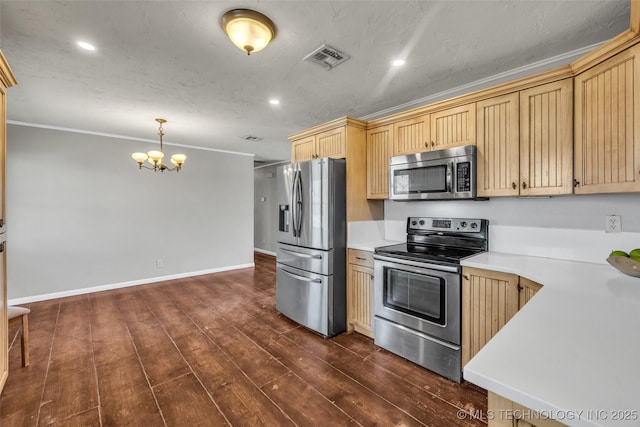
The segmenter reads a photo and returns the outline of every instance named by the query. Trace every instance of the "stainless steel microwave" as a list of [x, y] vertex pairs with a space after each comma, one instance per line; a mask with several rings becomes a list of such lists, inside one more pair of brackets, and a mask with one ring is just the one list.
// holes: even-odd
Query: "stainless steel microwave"
[[470, 145], [408, 155], [392, 157], [390, 161], [389, 172], [390, 199], [399, 201], [406, 200], [435, 200], [458, 199], [476, 199], [477, 151], [476, 146]]

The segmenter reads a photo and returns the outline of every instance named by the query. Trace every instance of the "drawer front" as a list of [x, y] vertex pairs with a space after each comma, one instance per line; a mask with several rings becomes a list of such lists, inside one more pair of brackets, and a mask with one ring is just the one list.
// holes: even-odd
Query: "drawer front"
[[351, 264], [355, 264], [360, 265], [365, 267], [374, 268], [373, 253], [366, 251], [353, 249], [349, 249], [348, 254], [348, 262]]

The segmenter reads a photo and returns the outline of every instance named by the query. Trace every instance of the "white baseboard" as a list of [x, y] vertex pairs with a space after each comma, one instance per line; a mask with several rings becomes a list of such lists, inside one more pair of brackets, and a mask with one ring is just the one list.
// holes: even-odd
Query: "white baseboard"
[[8, 299], [8, 305], [17, 305], [47, 300], [98, 292], [134, 286], [165, 281], [208, 274], [247, 268], [251, 268], [255, 267], [255, 263], [247, 263], [238, 265], [222, 267], [192, 272], [183, 273], [136, 280], [98, 286], [51, 293], [12, 299]]
[[276, 256], [276, 252], [269, 251], [258, 248], [254, 248], [254, 251], [257, 252], [264, 254], [270, 255], [272, 256]]

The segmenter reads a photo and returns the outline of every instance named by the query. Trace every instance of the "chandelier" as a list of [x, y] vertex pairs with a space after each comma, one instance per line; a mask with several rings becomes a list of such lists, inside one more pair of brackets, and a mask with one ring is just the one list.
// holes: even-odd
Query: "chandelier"
[[[155, 172], [173, 171], [179, 172], [186, 159], [186, 155], [182, 154], [176, 154], [172, 155], [170, 160], [174, 167], [172, 168], [168, 167], [163, 161], [164, 156], [163, 149], [163, 138], [164, 134], [163, 129], [163, 124], [167, 122], [167, 119], [158, 118], [154, 119], [159, 123], [160, 150], [152, 150], [147, 153], [137, 152], [132, 154], [132, 158], [139, 164], [139, 169], [145, 168]], [[153, 166], [150, 167], [143, 164], [146, 160]]]

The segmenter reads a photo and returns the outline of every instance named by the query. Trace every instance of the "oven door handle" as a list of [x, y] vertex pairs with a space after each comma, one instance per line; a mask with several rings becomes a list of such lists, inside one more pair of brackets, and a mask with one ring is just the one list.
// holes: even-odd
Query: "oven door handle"
[[296, 279], [308, 282], [318, 283], [322, 283], [322, 280], [320, 279], [309, 278], [304, 276], [298, 275], [287, 270], [283, 268], [281, 268], [282, 271], [288, 275]]
[[405, 265], [422, 269], [430, 269], [439, 271], [443, 271], [455, 273], [459, 273], [459, 267], [455, 266], [451, 266], [443, 265], [433, 264], [426, 262], [418, 262], [410, 260], [383, 256], [374, 253], [374, 260], [384, 261], [395, 264], [399, 266]]
[[286, 249], [281, 249], [281, 251], [288, 253], [301, 258], [310, 259], [322, 259], [322, 255], [317, 255], [319, 254], [314, 255], [306, 254]]

